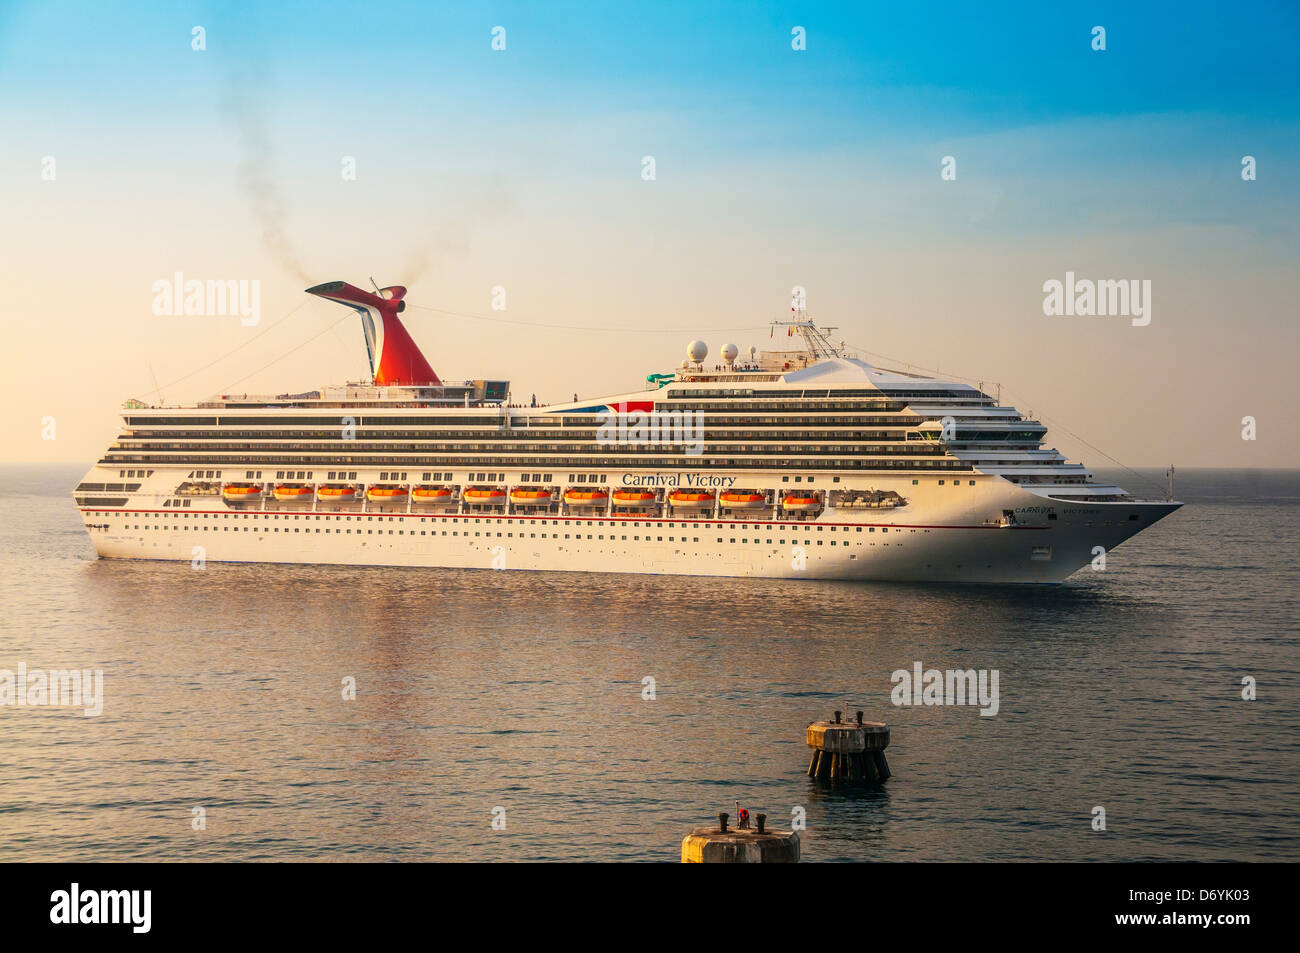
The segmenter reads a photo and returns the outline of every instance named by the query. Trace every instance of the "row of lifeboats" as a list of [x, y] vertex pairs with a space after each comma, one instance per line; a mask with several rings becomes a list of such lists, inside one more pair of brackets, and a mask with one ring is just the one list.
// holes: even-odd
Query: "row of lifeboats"
[[[753, 491], [723, 491], [720, 496], [708, 491], [677, 490], [667, 494], [666, 503], [675, 508], [712, 508], [717, 502], [725, 509], [763, 509], [771, 506], [765, 494]], [[614, 507], [643, 507], [656, 505], [658, 499], [655, 491], [628, 489], [601, 489], [569, 489], [563, 493], [563, 501], [571, 507], [593, 506], [602, 508], [612, 501]], [[511, 502], [518, 505], [546, 505], [557, 498], [550, 490], [531, 488], [516, 488], [507, 492], [499, 487], [471, 487], [464, 491], [465, 503], [494, 505], [504, 503], [508, 495]], [[790, 493], [781, 500], [781, 506], [788, 511], [805, 511], [820, 508], [821, 500], [814, 494], [798, 494]]]
[[[764, 493], [744, 490], [723, 491], [720, 495], [701, 490], [676, 490], [667, 495], [666, 502], [674, 508], [685, 509], [713, 508], [716, 503], [725, 509], [762, 509], [771, 506]], [[416, 486], [408, 490], [406, 486], [380, 484], [366, 488], [364, 496], [370, 503], [404, 503], [409, 499], [413, 504], [450, 505], [457, 502], [452, 489], [445, 486]], [[470, 486], [463, 491], [463, 501], [470, 505], [503, 505], [507, 499], [517, 505], [549, 505], [556, 498], [551, 490], [533, 487], [519, 487], [509, 490], [494, 486]], [[277, 484], [268, 495], [278, 502], [310, 502], [314, 497], [321, 502], [344, 503], [356, 501], [361, 495], [355, 486], [344, 484], [322, 484], [316, 487], [300, 484]], [[563, 493], [563, 501], [570, 506], [604, 506], [611, 502], [611, 492], [605, 488], [587, 489], [571, 488]], [[262, 484], [226, 483], [221, 491], [225, 500], [232, 503], [258, 502], [267, 495]], [[620, 507], [642, 507], [656, 505], [658, 496], [653, 490], [617, 489], [612, 492], [612, 505]], [[779, 500], [783, 510], [796, 512], [818, 509], [822, 501], [816, 494], [792, 491]]]
[[[228, 483], [223, 486], [222, 495], [229, 503], [256, 502], [267, 495], [279, 502], [308, 502], [315, 498], [323, 502], [336, 503], [353, 502], [361, 497], [356, 486], [324, 484], [314, 488], [299, 484], [277, 484], [268, 495], [261, 484]], [[374, 503], [403, 503], [409, 497], [416, 503], [452, 502], [453, 494], [449, 488], [437, 486], [418, 486], [408, 492], [406, 486], [376, 485], [367, 489], [364, 494], [365, 498]]]

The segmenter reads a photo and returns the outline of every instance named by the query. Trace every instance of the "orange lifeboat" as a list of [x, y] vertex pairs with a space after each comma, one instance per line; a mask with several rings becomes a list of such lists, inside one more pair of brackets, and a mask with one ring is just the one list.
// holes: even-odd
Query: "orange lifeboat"
[[652, 491], [620, 489], [614, 492], [613, 496], [614, 506], [636, 506], [652, 504], [656, 501], [656, 494]]
[[263, 491], [260, 484], [250, 484], [228, 483], [223, 486], [222, 494], [224, 499], [230, 503], [239, 503], [256, 501], [261, 498]]
[[739, 509], [761, 508], [766, 505], [764, 494], [751, 491], [741, 490], [737, 491], [727, 491], [721, 494], [721, 504], [724, 508]]
[[564, 495], [565, 502], [572, 506], [591, 506], [604, 504], [609, 497], [608, 491], [603, 489], [587, 490], [569, 489]]
[[464, 491], [464, 498], [467, 503], [482, 504], [500, 504], [504, 502], [506, 497], [505, 491], [496, 487], [472, 487]]
[[712, 507], [715, 497], [711, 492], [678, 490], [669, 495], [669, 502], [671, 506], [684, 508], [697, 507]]
[[344, 485], [321, 485], [316, 491], [318, 499], [327, 502], [350, 502], [356, 498], [356, 487]]
[[310, 499], [314, 492], [310, 486], [281, 484], [275, 487], [273, 493], [275, 499], [280, 502], [296, 502]]
[[367, 491], [367, 499], [372, 502], [379, 503], [400, 503], [408, 497], [408, 491], [404, 486], [386, 485], [370, 487]]
[[816, 509], [821, 505], [821, 501], [814, 495], [801, 495], [792, 493], [786, 496], [782, 501], [782, 507], [788, 511], [806, 511]]
[[452, 491], [446, 487], [436, 486], [416, 486], [412, 492], [413, 503], [422, 504], [450, 503], [452, 499]]
[[551, 491], [542, 489], [521, 487], [513, 489], [510, 493], [511, 501], [517, 504], [536, 505], [548, 503], [551, 498]]

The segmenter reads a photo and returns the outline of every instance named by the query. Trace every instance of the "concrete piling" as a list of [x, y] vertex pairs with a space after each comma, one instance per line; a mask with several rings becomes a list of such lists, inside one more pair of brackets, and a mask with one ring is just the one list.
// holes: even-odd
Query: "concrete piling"
[[883, 752], [890, 742], [890, 729], [885, 723], [863, 722], [863, 712], [857, 711], [854, 723], [842, 722], [842, 711], [835, 711], [833, 721], [812, 722], [806, 729], [806, 743], [813, 751], [807, 771], [808, 776], [833, 783], [860, 782], [880, 783], [892, 776]]
[[794, 863], [799, 861], [799, 837], [797, 832], [767, 830], [767, 814], [756, 813], [757, 828], [746, 830], [728, 828], [728, 813], [718, 813], [718, 826], [695, 828], [682, 840], [681, 863]]

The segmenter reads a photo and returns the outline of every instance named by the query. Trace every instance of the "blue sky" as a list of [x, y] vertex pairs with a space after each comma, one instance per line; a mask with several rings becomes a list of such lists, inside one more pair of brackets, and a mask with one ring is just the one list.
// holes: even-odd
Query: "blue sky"
[[[808, 131], [813, 142], [855, 141], [869, 130], [854, 122], [870, 114], [891, 127], [959, 120], [955, 133], [991, 129], [1035, 120], [1180, 111], [1213, 111], [1260, 118], [1294, 118], [1297, 107], [1296, 35], [1300, 27], [1300, 5], [1289, 2], [1225, 4], [1212, 3], [760, 4], [737, 3], [579, 4], [297, 3], [245, 4], [6, 2], [0, 6], [5, 101], [18, 106], [32, 90], [18, 79], [36, 80], [51, 97], [67, 92], [129, 114], [137, 104], [115, 98], [124, 91], [161, 101], [189, 96], [201, 80], [180, 69], [190, 52], [176, 32], [197, 23], [207, 26], [211, 58], [242, 57], [255, 45], [289, 72], [338, 88], [365, 77], [365, 98], [382, 96], [396, 106], [428, 84], [453, 83], [466, 111], [508, 93], [514, 105], [548, 108], [736, 108], [745, 113], [809, 110], [824, 121]], [[510, 56], [497, 63], [487, 54], [490, 27], [506, 25]], [[807, 27], [809, 57], [790, 57], [789, 29]], [[1096, 57], [1089, 46], [1089, 30], [1099, 23], [1107, 28], [1107, 51]]]
[[[22, 276], [14, 313], [50, 307], [40, 288], [63, 287], [54, 318], [70, 329], [73, 366], [97, 369], [105, 347], [125, 352], [95, 379], [93, 399], [109, 411], [125, 396], [146, 391], [152, 366], [166, 380], [239, 342], [240, 327], [214, 323], [158, 327], [147, 311], [152, 279], [175, 272], [261, 279], [268, 317], [297, 305], [305, 280], [407, 281], [415, 302], [484, 313], [493, 285], [511, 288], [511, 318], [608, 327], [600, 347], [616, 358], [576, 372], [561, 359], [591, 341], [525, 331], [490, 340], [471, 324], [413, 325], [436, 369], [512, 377], [528, 392], [615, 392], [680, 358], [680, 335], [645, 336], [655, 325], [751, 326], [782, 312], [791, 285], [805, 285], [814, 314], [881, 352], [978, 379], [1018, 381], [1078, 431], [1142, 464], [1163, 462], [1190, 447], [1195, 461], [1300, 463], [1297, 401], [1280, 385], [1297, 342], [1294, 297], [1300, 213], [1300, 3], [699, 4], [81, 3], [0, 1], [0, 109], [7, 135], [0, 153], [1, 255]], [[1141, 338], [1114, 325], [1046, 324], [1040, 309], [1042, 282], [1066, 271], [1154, 280], [1159, 317]], [[1242, 404], [1290, 407], [1274, 444], [1242, 447], [1228, 425], [1250, 409], [1224, 409], [1222, 446], [1197, 435], [1207, 375], [1243, 393]], [[251, 383], [273, 391], [354, 376], [365, 360], [353, 330], [288, 356]], [[238, 169], [253, 160], [273, 193], [297, 267], [271, 256]], [[197, 377], [186, 400], [212, 393], [312, 333], [310, 323], [248, 348], [247, 363]], [[16, 381], [28, 372], [22, 357], [43, 344], [35, 328], [19, 326], [8, 358]], [[1162, 439], [1124, 413], [1141, 401], [1170, 423]], [[36, 177], [43, 156], [58, 158], [57, 184]], [[942, 156], [957, 156], [958, 181], [939, 181]], [[340, 182], [340, 157], [356, 157], [357, 181]], [[655, 155], [658, 181], [641, 181], [640, 158]], [[1239, 162], [1255, 155], [1260, 178], [1244, 184]], [[491, 29], [506, 27], [507, 51], [491, 51]], [[32, 412], [61, 398], [36, 386]], [[807, 50], [791, 50], [792, 27], [806, 28]], [[1106, 51], [1091, 50], [1093, 26], [1106, 27]], [[205, 27], [207, 50], [190, 49], [193, 26]], [[90, 425], [76, 455], [104, 439]]]

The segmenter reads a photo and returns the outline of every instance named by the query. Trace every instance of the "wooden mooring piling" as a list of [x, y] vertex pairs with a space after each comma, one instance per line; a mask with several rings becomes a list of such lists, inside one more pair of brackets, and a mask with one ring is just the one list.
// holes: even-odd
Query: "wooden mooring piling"
[[863, 712], [857, 710], [855, 722], [843, 723], [841, 711], [834, 711], [834, 720], [813, 722], [806, 728], [806, 744], [813, 749], [807, 772], [809, 777], [834, 783], [851, 782], [880, 783], [891, 776], [884, 752], [890, 741], [890, 729], [885, 723], [863, 722]]

